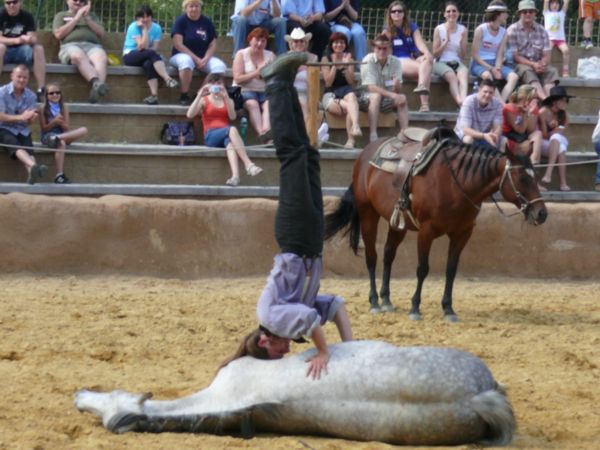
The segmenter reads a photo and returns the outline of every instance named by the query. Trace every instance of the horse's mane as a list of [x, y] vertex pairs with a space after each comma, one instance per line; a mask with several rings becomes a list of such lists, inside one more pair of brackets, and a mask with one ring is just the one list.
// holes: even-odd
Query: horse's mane
[[451, 145], [454, 143], [450, 142], [443, 150], [448, 164], [454, 160], [458, 160], [458, 165], [456, 168], [457, 175], [463, 173], [465, 179], [476, 176], [479, 169], [479, 175], [484, 179], [491, 175], [490, 171], [497, 172], [500, 160], [507, 155], [495, 149], [491, 149], [477, 144], [465, 144], [461, 142], [456, 145]]

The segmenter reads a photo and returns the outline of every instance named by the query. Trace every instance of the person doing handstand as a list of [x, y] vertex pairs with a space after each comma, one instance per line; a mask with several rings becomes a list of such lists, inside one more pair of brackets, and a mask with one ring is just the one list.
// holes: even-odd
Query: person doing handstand
[[352, 340], [352, 330], [343, 299], [339, 296], [319, 294], [320, 280], [323, 269], [322, 256], [324, 233], [323, 199], [321, 188], [319, 154], [310, 144], [306, 131], [301, 107], [293, 83], [298, 67], [306, 63], [308, 54], [301, 52], [291, 52], [281, 56], [262, 70], [261, 75], [266, 83], [266, 92], [272, 124], [273, 139], [280, 165], [280, 186], [279, 201], [275, 221], [275, 236], [281, 251], [274, 257], [274, 264], [257, 305], [257, 315], [259, 327], [244, 338], [235, 354], [223, 363], [221, 367], [242, 356], [251, 356], [262, 359], [280, 359], [289, 351], [290, 341], [305, 342], [304, 337], [311, 338], [317, 350], [317, 354], [308, 359], [307, 376], [317, 379], [326, 374], [329, 355], [326, 340], [322, 327], [328, 320], [336, 323], [342, 341]]

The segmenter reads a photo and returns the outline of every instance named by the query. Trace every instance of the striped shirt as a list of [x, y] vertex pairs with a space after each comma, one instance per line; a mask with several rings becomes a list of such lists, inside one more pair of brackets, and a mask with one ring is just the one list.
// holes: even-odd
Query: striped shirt
[[472, 94], [465, 98], [460, 110], [455, 129], [456, 134], [462, 139], [464, 136], [464, 127], [470, 128], [480, 132], [485, 133], [502, 124], [502, 103], [495, 97], [485, 106], [481, 105], [478, 98], [478, 94]]

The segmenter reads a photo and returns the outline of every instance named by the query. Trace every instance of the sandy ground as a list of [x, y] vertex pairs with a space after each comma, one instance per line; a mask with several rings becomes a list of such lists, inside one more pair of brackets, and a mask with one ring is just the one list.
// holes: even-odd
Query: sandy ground
[[[73, 392], [83, 387], [106, 390], [152, 391], [156, 398], [170, 398], [190, 394], [208, 384], [218, 363], [232, 351], [241, 335], [253, 327], [255, 302], [265, 277], [234, 279], [205, 279], [193, 281], [134, 277], [46, 277], [22, 275], [0, 276], [0, 397], [0, 449], [180, 449], [215, 448], [324, 449], [389, 449], [386, 444], [353, 442], [307, 436], [281, 436], [264, 435], [248, 440], [224, 436], [163, 434], [159, 435], [134, 434], [114, 435], [104, 430], [95, 416], [78, 413], [73, 406]], [[498, 380], [507, 385], [519, 426], [512, 448], [571, 449], [591, 449], [600, 447], [600, 283], [587, 282], [459, 278], [455, 288], [455, 305], [462, 322], [453, 326], [442, 321], [439, 303], [443, 284], [437, 279], [426, 282], [422, 323], [409, 322], [406, 313], [415, 280], [395, 280], [391, 288], [400, 312], [375, 316], [367, 313], [367, 280], [329, 278], [323, 281], [323, 290], [345, 296], [357, 339], [383, 339], [399, 345], [424, 344], [457, 347], [482, 356]], [[338, 340], [333, 325], [327, 328], [329, 341]], [[306, 345], [296, 345], [295, 351], [307, 349]]]

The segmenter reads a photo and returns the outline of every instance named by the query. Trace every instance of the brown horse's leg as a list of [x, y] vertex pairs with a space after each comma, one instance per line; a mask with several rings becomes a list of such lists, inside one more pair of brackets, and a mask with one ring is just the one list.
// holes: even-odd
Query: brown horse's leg
[[421, 294], [423, 283], [429, 272], [429, 264], [428, 260], [432, 242], [434, 238], [434, 234], [428, 226], [422, 224], [418, 234], [417, 243], [418, 251], [417, 282], [416, 289], [411, 301], [412, 305], [409, 317], [412, 320], [421, 320], [422, 316], [420, 312]]
[[446, 270], [446, 279], [444, 292], [441, 303], [444, 314], [444, 319], [449, 322], [457, 322], [458, 318], [452, 307], [452, 299], [453, 285], [457, 270], [460, 256], [466, 244], [472, 236], [473, 226], [462, 232], [458, 233], [449, 234], [450, 242], [449, 241], [448, 256]]
[[364, 206], [359, 212], [360, 218], [361, 234], [365, 248], [365, 260], [369, 275], [370, 285], [369, 300], [371, 307], [370, 312], [375, 313], [381, 312], [378, 302], [378, 297], [376, 285], [376, 271], [377, 259], [376, 244], [377, 230], [379, 219], [379, 215], [369, 206]]
[[395, 307], [392, 304], [390, 298], [390, 288], [389, 286], [390, 282], [392, 265], [395, 258], [398, 247], [406, 235], [407, 229], [400, 231], [395, 230], [390, 227], [388, 233], [384, 249], [384, 256], [383, 260], [384, 264], [382, 284], [380, 293], [380, 297], [382, 300], [382, 310], [387, 312], [390, 311], [395, 311]]

